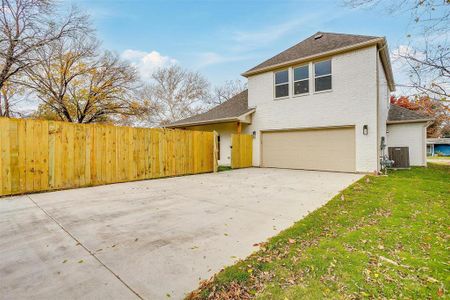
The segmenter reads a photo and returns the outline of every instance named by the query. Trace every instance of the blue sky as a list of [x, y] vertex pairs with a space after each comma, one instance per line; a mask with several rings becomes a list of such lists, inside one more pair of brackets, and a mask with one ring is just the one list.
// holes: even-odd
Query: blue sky
[[144, 79], [148, 78], [154, 68], [171, 63], [177, 63], [184, 67], [201, 72], [213, 85], [220, 85], [226, 80], [240, 78], [241, 73], [318, 31], [322, 31], [386, 36], [391, 51], [407, 43], [406, 35], [409, 28], [409, 16], [405, 14], [389, 15], [382, 8], [354, 9], [344, 6], [342, 1], [312, 1], [218, 0], [207, 1], [201, 0], [192, 1], [188, 0], [65, 0], [64, 6], [74, 4], [91, 15], [95, 28], [104, 48], [115, 51], [138, 66]]

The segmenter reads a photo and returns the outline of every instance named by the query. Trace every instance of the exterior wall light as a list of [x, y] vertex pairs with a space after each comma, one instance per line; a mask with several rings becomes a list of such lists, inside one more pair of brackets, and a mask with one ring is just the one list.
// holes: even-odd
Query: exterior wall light
[[252, 134], [254, 140], [256, 137], [256, 131], [253, 131]]
[[363, 135], [368, 135], [368, 125], [364, 125], [363, 128]]

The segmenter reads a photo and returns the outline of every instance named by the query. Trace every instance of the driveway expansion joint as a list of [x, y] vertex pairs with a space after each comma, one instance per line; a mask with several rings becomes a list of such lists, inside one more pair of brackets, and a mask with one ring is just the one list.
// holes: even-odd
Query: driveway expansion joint
[[144, 298], [128, 284], [117, 274], [101, 260], [86, 246], [77, 238], [71, 233], [59, 222], [49, 213], [43, 208], [35, 201], [32, 199], [30, 195], [26, 195], [27, 198], [39, 209], [48, 217], [55, 223], [71, 238], [86, 251], [90, 255], [107, 270], [115, 277], [129, 290], [134, 294], [140, 299], [144, 300]]

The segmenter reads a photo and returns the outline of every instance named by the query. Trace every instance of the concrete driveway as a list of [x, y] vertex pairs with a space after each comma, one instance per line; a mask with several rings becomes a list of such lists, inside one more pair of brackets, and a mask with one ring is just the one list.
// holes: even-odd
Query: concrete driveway
[[253, 244], [263, 241], [288, 227], [311, 211], [325, 204], [331, 197], [362, 176], [357, 174], [252, 168], [218, 173], [118, 184], [0, 199], [0, 299], [138, 299], [178, 299], [197, 287], [199, 280], [208, 278], [225, 266], [247, 256], [257, 249]]

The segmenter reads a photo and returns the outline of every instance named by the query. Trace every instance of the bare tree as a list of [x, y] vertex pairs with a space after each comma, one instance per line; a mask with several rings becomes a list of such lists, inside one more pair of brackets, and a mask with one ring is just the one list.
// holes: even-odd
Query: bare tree
[[393, 59], [406, 66], [406, 72], [409, 78], [408, 82], [402, 82], [397, 85], [410, 88], [421, 94], [426, 94], [434, 98], [440, 99], [449, 97], [450, 83], [450, 47], [448, 41], [448, 36], [450, 25], [450, 1], [444, 0], [404, 0], [400, 1], [380, 0], [344, 0], [345, 4], [352, 7], [383, 7], [389, 14], [408, 13], [410, 16], [410, 22], [407, 36], [410, 40], [409, 45], [401, 51], [397, 50], [397, 53], [393, 53]]
[[234, 96], [238, 94], [247, 89], [247, 84], [238, 79], [234, 80], [231, 80], [227, 81], [221, 86], [219, 86], [215, 87], [213, 93], [212, 97], [208, 100], [208, 103], [215, 106], [224, 102], [231, 99]]
[[138, 113], [140, 107], [132, 97], [137, 77], [136, 70], [128, 64], [120, 60], [117, 55], [106, 52], [102, 55], [98, 54], [98, 41], [86, 34], [73, 37], [65, 37], [54, 41], [36, 51], [38, 63], [26, 70], [26, 80], [20, 82], [34, 93], [42, 102], [34, 116], [44, 118], [61, 120], [70, 122], [83, 123], [114, 121], [118, 119], [123, 115], [132, 115]]
[[171, 66], [158, 69], [152, 75], [152, 83], [141, 90], [140, 97], [145, 104], [147, 109], [147, 123], [152, 126], [162, 125], [191, 116], [203, 110], [209, 96], [209, 84], [207, 80], [198, 73], [186, 70], [176, 65]]
[[25, 91], [23, 87], [19, 85], [9, 82], [5, 82], [3, 86], [0, 90], [0, 117], [14, 117], [22, 115], [18, 108], [18, 104], [24, 101], [23, 94], [24, 96]]
[[383, 8], [388, 14], [408, 13], [410, 16], [411, 30], [415, 31], [415, 28], [420, 28], [423, 33], [432, 33], [448, 31], [450, 16], [449, 5], [450, 7], [450, 2], [446, 0], [401, 0], [397, 1], [387, 0], [343, 0], [344, 4], [353, 8], [363, 7], [373, 9], [371, 8], [378, 7]]
[[416, 50], [411, 47], [409, 47], [392, 55], [394, 60], [398, 60], [405, 65], [409, 80], [408, 82], [397, 84], [400, 86], [414, 89], [417, 92], [428, 95], [433, 98], [442, 99], [446, 99], [450, 97], [450, 47], [432, 44], [425, 41], [424, 50]]
[[[35, 52], [49, 43], [65, 36], [70, 35], [76, 32], [86, 30], [86, 17], [74, 9], [66, 17], [57, 17], [54, 9], [56, 4], [51, 0], [1, 0], [0, 13], [0, 23], [1, 27], [0, 36], [0, 91], [7, 81], [12, 84], [12, 79], [26, 69], [32, 66], [36, 63]], [[12, 105], [6, 103], [7, 99], [0, 96], [0, 106], [3, 104], [4, 114], [8, 115], [9, 113], [6, 109]]]

